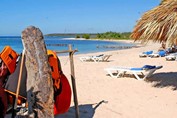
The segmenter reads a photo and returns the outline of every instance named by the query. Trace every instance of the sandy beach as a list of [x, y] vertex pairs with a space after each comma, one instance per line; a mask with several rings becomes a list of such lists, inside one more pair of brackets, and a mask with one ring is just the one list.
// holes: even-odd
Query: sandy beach
[[[77, 94], [80, 114], [80, 118], [176, 118], [177, 114], [177, 71], [176, 69], [177, 65], [177, 61], [166, 61], [165, 57], [153, 58], [148, 57], [146, 58], [140, 58], [139, 55], [141, 52], [150, 50], [157, 51], [161, 45], [158, 43], [154, 43], [150, 42], [145, 45], [141, 45], [137, 43], [138, 46], [134, 48], [123, 50], [112, 51], [97, 53], [88, 54], [74, 55], [74, 65], [76, 81]], [[162, 65], [163, 67], [155, 72], [153, 75], [145, 80], [138, 80], [133, 77], [128, 77], [112, 78], [108, 75], [104, 69], [110, 67], [114, 66], [137, 67], [141, 67], [146, 64], [153, 65]], [[100, 54], [109, 54], [113, 55], [109, 58], [109, 62], [81, 62], [78, 58], [84, 56], [97, 55]], [[70, 74], [71, 74], [69, 56], [61, 56], [60, 59], [62, 67], [64, 73], [67, 77], [71, 85], [71, 79]], [[73, 94], [70, 108], [68, 112], [64, 114], [56, 116], [58, 118], [74, 118], [75, 114]], [[134, 41], [127, 41], [130, 42]]]

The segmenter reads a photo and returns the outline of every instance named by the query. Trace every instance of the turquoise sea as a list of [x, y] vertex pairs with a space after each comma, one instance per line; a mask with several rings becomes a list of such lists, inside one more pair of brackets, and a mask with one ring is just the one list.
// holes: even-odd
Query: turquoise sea
[[[59, 37], [61, 36], [53, 37], [45, 36], [44, 39], [45, 43], [47, 47], [47, 49], [55, 50], [57, 51], [68, 50], [68, 44], [70, 44], [72, 45], [72, 49], [76, 49], [79, 51], [74, 54], [79, 54], [97, 52], [101, 52], [113, 50], [117, 50], [129, 48], [135, 45], [132, 44], [119, 42], [110, 41], [92, 40], [74, 40], [70, 38], [72, 37]], [[12, 47], [16, 52], [20, 54], [22, 52], [23, 48], [22, 41], [20, 36], [0, 36], [0, 50], [1, 52], [4, 47], [4, 46], [8, 45]]]

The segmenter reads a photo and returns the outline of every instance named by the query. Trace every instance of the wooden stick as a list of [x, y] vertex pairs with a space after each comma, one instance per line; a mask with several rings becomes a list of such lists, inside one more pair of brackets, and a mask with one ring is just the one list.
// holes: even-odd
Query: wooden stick
[[72, 85], [74, 98], [75, 110], [75, 112], [76, 118], [80, 118], [79, 113], [78, 101], [77, 96], [76, 86], [75, 77], [74, 67], [73, 54], [76, 52], [78, 52], [77, 48], [76, 50], [72, 50], [72, 48], [71, 44], [67, 45], [69, 46], [69, 50], [57, 51], [54, 52], [59, 53], [69, 53], [70, 62], [71, 74]]
[[20, 67], [20, 73], [19, 74], [17, 87], [16, 92], [15, 104], [14, 109], [18, 108], [17, 107], [17, 103], [20, 89], [21, 82], [23, 69], [24, 59], [24, 51], [26, 50], [23, 50], [22, 55]]
[[78, 52], [77, 48], [76, 50], [66, 50], [58, 51], [54, 51], [57, 53], [71, 53]]
[[76, 113], [75, 111], [76, 117], [77, 118], [79, 118], [79, 111], [78, 104], [77, 93], [76, 89], [75, 76], [74, 68], [73, 55], [74, 51], [72, 51], [72, 47], [73, 46], [69, 45], [69, 53], [70, 51], [69, 55], [70, 59], [71, 73], [71, 77], [73, 90], [74, 97], [75, 109]]

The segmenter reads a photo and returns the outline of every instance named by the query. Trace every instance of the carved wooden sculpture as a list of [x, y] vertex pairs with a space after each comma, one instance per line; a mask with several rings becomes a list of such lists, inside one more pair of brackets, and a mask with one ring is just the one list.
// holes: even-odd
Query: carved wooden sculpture
[[47, 118], [51, 118], [54, 117], [53, 112], [53, 107], [54, 109], [53, 103], [54, 105], [53, 96], [53, 86], [51, 74], [51, 70], [49, 66], [47, 52], [46, 46], [44, 41], [42, 32], [37, 28], [33, 26], [31, 26], [27, 28], [22, 32], [22, 42], [25, 50], [26, 62], [25, 62], [27, 70], [27, 93], [28, 109], [29, 117]]

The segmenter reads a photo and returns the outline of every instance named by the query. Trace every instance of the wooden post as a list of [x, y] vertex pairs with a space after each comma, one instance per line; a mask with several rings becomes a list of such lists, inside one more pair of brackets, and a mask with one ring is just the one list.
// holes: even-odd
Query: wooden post
[[79, 113], [78, 101], [77, 96], [76, 86], [75, 77], [74, 67], [73, 54], [79, 50], [72, 50], [72, 46], [70, 43], [68, 46], [69, 50], [55, 51], [57, 53], [69, 53], [70, 63], [71, 73], [71, 77], [73, 92], [74, 100], [75, 108], [75, 112], [76, 118], [80, 118]]
[[17, 107], [17, 103], [19, 94], [21, 81], [22, 77], [23, 68], [24, 60], [24, 51], [23, 49], [22, 55], [20, 67], [20, 71], [18, 79], [18, 83], [16, 93], [15, 107], [16, 108]]
[[54, 113], [53, 108], [54, 108], [53, 91], [53, 85], [51, 73], [51, 69], [48, 62], [48, 59], [46, 46], [44, 41], [42, 32], [37, 28], [33, 26], [31, 26], [27, 28], [22, 32], [22, 40], [23, 46], [25, 50], [26, 61], [25, 63], [27, 71], [27, 93], [28, 109], [28, 113], [30, 118], [52, 118], [54, 117]]
[[72, 47], [73, 46], [69, 45], [69, 53], [70, 61], [71, 75], [72, 85], [74, 96], [74, 101], [75, 107], [76, 113], [75, 111], [76, 118], [79, 118], [79, 111], [78, 104], [77, 93], [76, 88], [75, 77], [74, 66], [73, 55], [74, 51], [72, 51]]
[[15, 111], [16, 113], [17, 103], [19, 94], [21, 82], [23, 69], [24, 59], [24, 51], [23, 49], [22, 56], [20, 66], [20, 73], [19, 74], [17, 87], [16, 92], [16, 96], [12, 98], [14, 99], [13, 102], [14, 102], [13, 109], [12, 118], [14, 118], [16, 114]]

